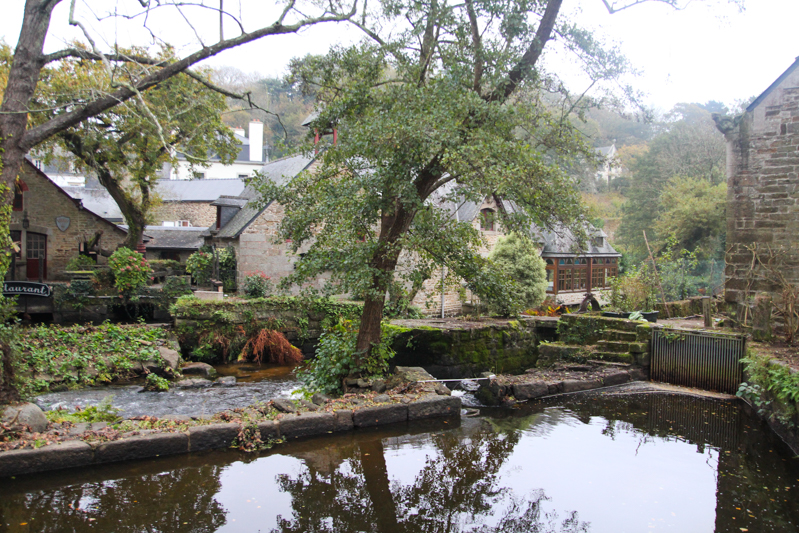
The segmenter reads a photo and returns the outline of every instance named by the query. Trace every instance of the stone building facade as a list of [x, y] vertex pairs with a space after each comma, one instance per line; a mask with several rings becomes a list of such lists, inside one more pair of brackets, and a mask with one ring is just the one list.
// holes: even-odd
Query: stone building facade
[[727, 246], [725, 280], [725, 298], [731, 312], [740, 323], [746, 322], [746, 317], [759, 293], [778, 299], [782, 291], [755, 259], [755, 254], [778, 269], [786, 281], [795, 284], [799, 283], [799, 58], [789, 68], [736, 119], [714, 116], [718, 129], [724, 133], [727, 141], [727, 172], [728, 186], [727, 209]]
[[[20, 251], [14, 259], [14, 265], [7, 276], [17, 280], [38, 280], [40, 271], [44, 280], [57, 279], [64, 270], [68, 261], [76, 256], [99, 233], [99, 248], [106, 251], [113, 251], [126, 239], [126, 232], [83, 206], [80, 200], [75, 200], [27, 160], [22, 166], [16, 191], [10, 226], [12, 239], [19, 243]], [[96, 254], [98, 263], [105, 263], [108, 259], [101, 254]]]

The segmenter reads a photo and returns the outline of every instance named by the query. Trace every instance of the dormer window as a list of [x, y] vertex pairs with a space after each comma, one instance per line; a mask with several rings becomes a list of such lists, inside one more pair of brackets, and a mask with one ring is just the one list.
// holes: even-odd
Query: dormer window
[[595, 236], [591, 238], [591, 245], [597, 248], [600, 248], [604, 246], [604, 238], [601, 236]]
[[494, 210], [486, 208], [481, 210], [480, 215], [480, 226], [481, 230], [486, 231], [495, 231], [495, 214]]

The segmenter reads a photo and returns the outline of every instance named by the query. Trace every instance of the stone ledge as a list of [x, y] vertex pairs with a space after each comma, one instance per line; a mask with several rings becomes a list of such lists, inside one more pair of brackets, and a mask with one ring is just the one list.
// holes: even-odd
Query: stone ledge
[[189, 446], [189, 436], [184, 433], [155, 433], [102, 443], [95, 446], [95, 463], [103, 463], [171, 455], [188, 452]]
[[228, 448], [237, 436], [241, 429], [240, 424], [213, 424], [211, 425], [197, 426], [189, 428], [188, 433], [189, 437], [188, 450], [190, 452]]
[[389, 404], [384, 405], [359, 409], [353, 412], [353, 420], [355, 427], [368, 427], [400, 422], [404, 422], [408, 420], [408, 406], [404, 404]]
[[335, 431], [337, 423], [335, 415], [331, 413], [304, 413], [300, 415], [288, 414], [283, 416], [278, 423], [279, 430], [281, 438], [289, 439], [323, 434]]
[[9, 476], [84, 466], [91, 464], [95, 458], [91, 445], [81, 441], [69, 441], [36, 449], [29, 449], [13, 450], [0, 453], [0, 478]]
[[461, 401], [458, 397], [446, 396], [430, 395], [407, 405], [407, 414], [408, 420], [417, 420], [438, 417], [460, 415]]

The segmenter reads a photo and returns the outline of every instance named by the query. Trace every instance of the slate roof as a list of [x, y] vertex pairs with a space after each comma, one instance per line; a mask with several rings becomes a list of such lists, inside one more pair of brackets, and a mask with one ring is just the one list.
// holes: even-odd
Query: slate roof
[[217, 198], [217, 199], [209, 204], [213, 206], [232, 207], [238, 207], [240, 208], [246, 205], [248, 200], [237, 196], [228, 196], [224, 195]]
[[88, 189], [84, 187], [70, 186], [61, 187], [71, 198], [81, 200], [83, 206], [91, 211], [112, 222], [120, 222], [124, 220], [122, 213], [115, 201], [105, 189]]
[[204, 243], [203, 235], [208, 229], [200, 227], [176, 227], [154, 226], [145, 226], [145, 233], [151, 238], [147, 244], [147, 249], [198, 250]]
[[245, 186], [244, 179], [199, 179], [197, 180], [158, 180], [154, 189], [164, 202], [211, 202], [224, 195], [237, 196], [241, 194]]
[[764, 99], [786, 79], [799, 65], [799, 57], [797, 57], [793, 64], [790, 66], [762, 93], [747, 107], [747, 111], [751, 112], [762, 103]]
[[[261, 196], [252, 186], [246, 186], [239, 196], [234, 198], [247, 201], [247, 202], [234, 217], [217, 232], [216, 237], [223, 238], [237, 238], [271, 203], [259, 209], [254, 205]], [[283, 184], [310, 166], [314, 159], [304, 155], [296, 155], [279, 159], [265, 164], [261, 170], [262, 175], [277, 184]]]

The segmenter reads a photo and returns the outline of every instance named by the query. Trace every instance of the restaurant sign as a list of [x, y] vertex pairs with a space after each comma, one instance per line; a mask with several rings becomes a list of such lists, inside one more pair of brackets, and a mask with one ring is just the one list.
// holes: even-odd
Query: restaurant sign
[[47, 297], [51, 296], [51, 288], [46, 284], [34, 282], [14, 281], [5, 281], [3, 284], [3, 296], [26, 296]]

